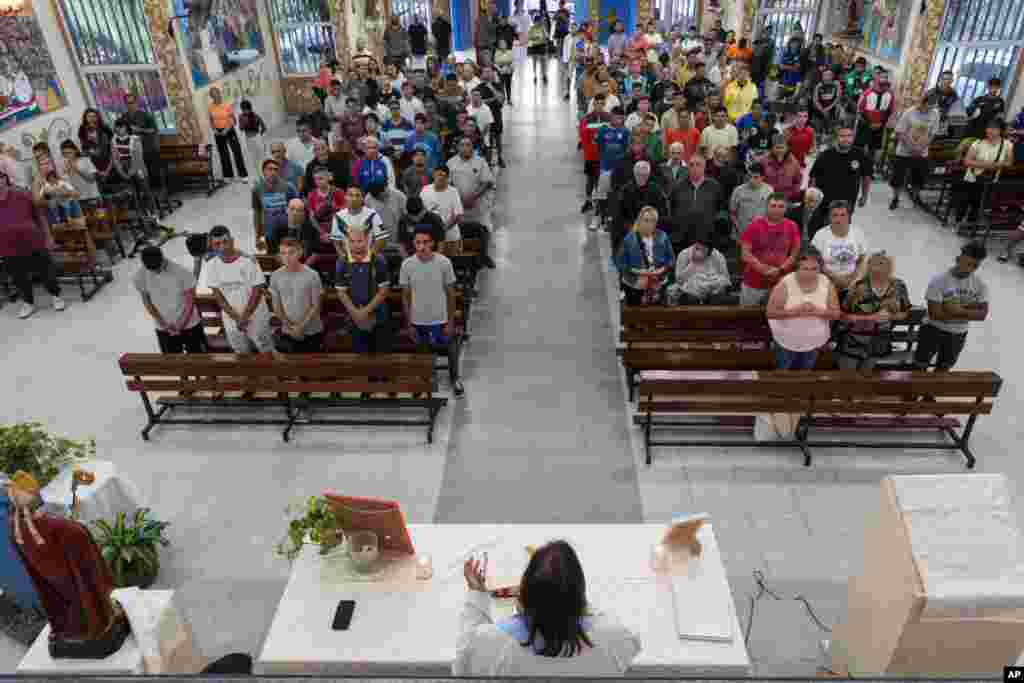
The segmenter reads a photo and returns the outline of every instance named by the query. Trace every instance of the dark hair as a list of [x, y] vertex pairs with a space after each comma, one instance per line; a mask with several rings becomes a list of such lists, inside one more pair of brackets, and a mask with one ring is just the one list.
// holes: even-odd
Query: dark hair
[[410, 214], [418, 214], [425, 208], [421, 197], [417, 196], [409, 196], [406, 202], [406, 211]]
[[990, 128], [995, 128], [999, 129], [1001, 133], [1005, 133], [1006, 129], [1006, 124], [1004, 120], [998, 117], [990, 120], [985, 126], [986, 130]]
[[430, 224], [419, 224], [415, 226], [413, 233], [414, 239], [416, 235], [422, 234], [431, 238], [432, 241], [434, 241], [433, 228]]
[[79, 131], [79, 138], [83, 137], [87, 128], [86, 124], [88, 115], [94, 112], [97, 116], [98, 123], [97, 128], [112, 138], [113, 132], [103, 119], [102, 115], [98, 109], [90, 107], [83, 110]]
[[995, 85], [1001, 87], [1002, 83], [1001, 79], [997, 77], [993, 77], [988, 81], [988, 85], [991, 86]]
[[748, 40], [745, 38], [741, 38], [738, 44], [740, 49], [746, 48], [748, 44]]
[[209, 233], [209, 238], [213, 239], [224, 238], [231, 238], [231, 233], [227, 226], [221, 225], [214, 225], [211, 229]]
[[160, 247], [151, 245], [141, 250], [141, 261], [146, 269], [153, 272], [160, 270], [164, 263], [164, 256]]
[[35, 143], [32, 147], [32, 152], [34, 156], [36, 152], [41, 150], [50, 153], [50, 147], [47, 142], [42, 141]]
[[727, 114], [727, 111], [724, 106], [720, 106], [714, 110], [713, 114], [718, 114], [720, 113]]
[[806, 259], [812, 259], [818, 262], [819, 269], [823, 269], [824, 265], [824, 260], [822, 254], [817, 248], [810, 244], [805, 244], [800, 249], [795, 260], [797, 264]]
[[781, 201], [785, 203], [787, 201], [785, 193], [779, 192], [773, 192], [767, 197], [767, 202], [777, 201]]
[[759, 162], [754, 162], [749, 165], [748, 170], [749, 174], [754, 175], [763, 175], [764, 171], [763, 165]]
[[244, 98], [240, 103], [240, 109], [244, 111], [248, 111], [252, 109], [252, 105], [250, 101]]
[[267, 158], [269, 159], [264, 160], [261, 166], [261, 171], [265, 170], [268, 165], [276, 165], [280, 170], [280, 164], [277, 160], [272, 158]]
[[[519, 601], [525, 617], [528, 634], [526, 642], [520, 643], [524, 647], [533, 646], [537, 653], [549, 657], [570, 657], [581, 652], [584, 645], [594, 646], [579, 623], [587, 607], [585, 578], [582, 567], [576, 554], [568, 542], [559, 539], [537, 549], [532, 556], [520, 582]], [[543, 640], [543, 648], [537, 648], [538, 637]]]
[[961, 247], [961, 256], [967, 256], [974, 259], [979, 262], [983, 261], [987, 256], [987, 249], [982, 241], [971, 241]]
[[60, 150], [71, 149], [75, 150], [76, 154], [80, 154], [80, 149], [72, 140], [68, 139], [62, 142], [60, 146]]
[[379, 116], [373, 112], [371, 112], [365, 115], [365, 121], [372, 120], [379, 124], [380, 120]]
[[441, 164], [432, 169], [435, 173], [439, 171], [443, 172], [446, 176], [450, 176], [450, 171], [446, 164]]
[[846, 210], [849, 215], [851, 209], [850, 202], [843, 200], [835, 200], [830, 202], [828, 207], [830, 215], [833, 210], [839, 209]]

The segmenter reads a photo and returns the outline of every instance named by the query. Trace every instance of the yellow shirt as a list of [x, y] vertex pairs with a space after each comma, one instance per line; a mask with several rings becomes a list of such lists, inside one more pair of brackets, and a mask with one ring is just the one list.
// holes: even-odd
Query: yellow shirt
[[676, 69], [675, 76], [675, 83], [680, 88], [684, 88], [686, 84], [692, 77], [687, 63], [684, 63]]
[[752, 103], [758, 96], [757, 88], [749, 79], [744, 86], [740, 87], [738, 81], [730, 82], [726, 87], [724, 93], [724, 105], [731, 120], [735, 121], [746, 114], [750, 112]]

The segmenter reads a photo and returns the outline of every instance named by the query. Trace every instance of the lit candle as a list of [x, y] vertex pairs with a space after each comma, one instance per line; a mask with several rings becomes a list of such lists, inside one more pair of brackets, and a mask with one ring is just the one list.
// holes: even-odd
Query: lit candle
[[669, 554], [669, 550], [664, 544], [658, 544], [653, 547], [652, 552], [652, 567], [655, 572], [662, 572], [669, 568], [669, 562], [670, 558]]
[[432, 559], [430, 555], [425, 553], [417, 554], [416, 561], [416, 575], [418, 580], [427, 580], [432, 578], [433, 572]]

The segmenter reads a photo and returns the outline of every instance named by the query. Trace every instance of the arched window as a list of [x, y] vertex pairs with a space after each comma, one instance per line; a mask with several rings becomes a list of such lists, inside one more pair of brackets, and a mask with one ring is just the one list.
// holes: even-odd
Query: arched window
[[400, 19], [402, 27], [407, 29], [411, 25], [413, 17], [417, 16], [421, 18], [429, 34], [432, 17], [430, 0], [391, 0], [392, 8], [392, 16], [396, 16]]
[[142, 6], [142, 0], [61, 0], [59, 8], [65, 30], [70, 40], [81, 73], [88, 86], [91, 101], [111, 122], [126, 111], [125, 98], [128, 93], [138, 95], [140, 108], [153, 114], [163, 132], [172, 132], [176, 129], [173, 108], [168, 101], [156, 64], [156, 57], [150, 37], [149, 25]]
[[815, 0], [764, 0], [759, 7], [756, 23], [755, 37], [768, 37], [775, 49], [776, 58], [780, 57], [789, 39], [797, 35], [803, 36], [805, 44], [809, 43], [817, 22], [817, 16], [819, 3]]
[[278, 48], [283, 75], [313, 74], [318, 73], [321, 61], [335, 59], [335, 26], [332, 14], [336, 3], [331, 0], [269, 0], [270, 12], [273, 29]]
[[966, 105], [986, 91], [988, 80], [994, 77], [1000, 78], [1004, 84], [1003, 95], [1008, 103], [1012, 97], [1011, 88], [1016, 85], [1014, 77], [1024, 43], [1024, 0], [948, 0], [928, 83], [934, 85], [943, 71], [952, 71], [954, 75], [954, 87]]
[[697, 25], [696, 6], [696, 0], [654, 0], [656, 14], [659, 19], [658, 25], [661, 30], [667, 32], [674, 30], [678, 30], [685, 35], [691, 25]]

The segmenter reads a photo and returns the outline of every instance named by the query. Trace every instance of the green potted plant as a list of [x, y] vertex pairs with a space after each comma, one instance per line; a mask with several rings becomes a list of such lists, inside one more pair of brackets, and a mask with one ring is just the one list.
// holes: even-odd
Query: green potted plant
[[0, 425], [0, 470], [9, 477], [19, 470], [30, 473], [43, 488], [67, 465], [95, 457], [96, 451], [95, 439], [90, 438], [85, 443], [51, 435], [47, 432], [40, 422], [25, 422], [8, 425]]
[[320, 555], [325, 554], [343, 542], [344, 535], [335, 512], [327, 500], [323, 497], [311, 496], [304, 501], [289, 505], [285, 511], [289, 519], [285, 536], [275, 547], [276, 554], [291, 561], [297, 557], [305, 543], [320, 544]]
[[111, 571], [114, 586], [119, 588], [135, 586], [145, 589], [153, 584], [159, 572], [159, 546], [166, 546], [170, 544], [163, 534], [169, 523], [148, 518], [150, 508], [140, 508], [129, 522], [124, 512], [119, 512], [112, 523], [101, 519], [94, 523], [94, 537]]

